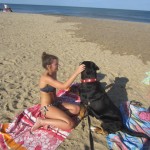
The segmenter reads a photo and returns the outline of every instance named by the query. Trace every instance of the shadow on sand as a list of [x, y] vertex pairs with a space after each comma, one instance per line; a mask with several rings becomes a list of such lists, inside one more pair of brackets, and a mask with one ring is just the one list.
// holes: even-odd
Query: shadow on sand
[[[114, 82], [108, 85], [107, 84], [106, 82], [101, 82], [102, 87], [107, 91], [108, 92], [106, 92], [114, 104], [118, 107], [119, 107], [121, 103], [128, 101], [128, 95], [126, 89], [126, 85], [129, 80], [128, 78], [124, 77], [116, 77], [114, 81], [112, 81]], [[104, 74], [98, 73], [97, 77], [100, 82], [106, 75]]]

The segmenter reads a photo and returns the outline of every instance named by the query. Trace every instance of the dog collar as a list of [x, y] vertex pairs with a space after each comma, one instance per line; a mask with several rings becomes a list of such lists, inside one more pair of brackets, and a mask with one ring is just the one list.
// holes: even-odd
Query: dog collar
[[88, 78], [80, 81], [83, 83], [90, 82], [94, 82], [98, 80], [95, 78], [89, 78], [88, 80]]

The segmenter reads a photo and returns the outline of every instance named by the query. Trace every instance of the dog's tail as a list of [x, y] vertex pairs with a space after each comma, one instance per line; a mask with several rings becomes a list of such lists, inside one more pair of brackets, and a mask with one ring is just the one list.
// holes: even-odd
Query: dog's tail
[[147, 135], [143, 133], [132, 131], [124, 127], [122, 130], [122, 132], [126, 133], [132, 136], [139, 137], [143, 138], [150, 139], [150, 137]]

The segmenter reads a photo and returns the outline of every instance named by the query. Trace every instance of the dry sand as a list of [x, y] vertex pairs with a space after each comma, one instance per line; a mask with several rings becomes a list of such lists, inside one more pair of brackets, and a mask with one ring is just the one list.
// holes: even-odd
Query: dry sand
[[[107, 90], [109, 95], [116, 105], [118, 106], [121, 102], [129, 100], [136, 100], [142, 102], [147, 108], [150, 104], [150, 97], [147, 97], [150, 91], [150, 87], [140, 82], [146, 77], [145, 72], [150, 71], [150, 45], [149, 41], [150, 37], [150, 24], [142, 23], [136, 23], [124, 21], [101, 20], [91, 19], [87, 19], [72, 17], [51, 16], [43, 15], [26, 14], [4, 13], [0, 13], [0, 109], [0, 123], [11, 122], [15, 115], [22, 111], [22, 110], [39, 102], [39, 94], [38, 83], [40, 75], [43, 70], [41, 64], [41, 55], [43, 51], [56, 55], [60, 58], [60, 62], [61, 66], [59, 70], [58, 77], [59, 81], [65, 81], [75, 69], [82, 60], [89, 60], [93, 61], [101, 68], [99, 72], [99, 78], [103, 84], [104, 87], [112, 83], [114, 85]], [[63, 143], [59, 146], [58, 150], [82, 149], [89, 150], [89, 142], [87, 120], [85, 119], [86, 126], [84, 132], [82, 129], [80, 124]], [[95, 149], [97, 150], [101, 149], [106, 150], [108, 149], [105, 137], [100, 135], [93, 134], [94, 138]], [[92, 118], [92, 124], [95, 125], [100, 123]], [[80, 77], [78, 77], [76, 81], [80, 82]]]

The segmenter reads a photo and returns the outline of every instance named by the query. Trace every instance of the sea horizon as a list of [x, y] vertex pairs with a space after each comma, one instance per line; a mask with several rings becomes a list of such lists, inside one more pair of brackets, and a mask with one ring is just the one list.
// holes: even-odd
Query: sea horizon
[[[6, 4], [14, 11], [12, 12], [21, 13], [25, 13], [38, 14], [55, 15], [68, 16], [72, 16], [88, 18], [102, 19], [121, 20], [126, 21], [137, 22], [150, 23], [150, 11], [144, 10], [133, 10], [121, 9], [103, 8], [85, 7], [64, 6], [45, 5], [39, 5], [21, 4], [16, 4], [4, 3]], [[4, 4], [1, 3], [0, 5], [0, 9], [2, 9]]]
[[130, 9], [126, 9], [112, 8], [104, 8], [94, 7], [90, 7], [84, 6], [86, 7], [76, 6], [68, 6], [58, 5], [60, 6], [56, 5], [48, 5], [34, 4], [20, 4], [6, 3], [0, 3], [1, 6], [2, 4], [5, 5], [3, 4], [10, 5], [28, 5], [41, 6], [50, 6], [54, 7], [52, 6], [57, 7], [73, 7], [84, 8], [88, 8], [101, 9], [109, 9], [122, 10], [127, 10], [140, 11], [148, 11], [149, 13], [150, 10], [142, 10]]

